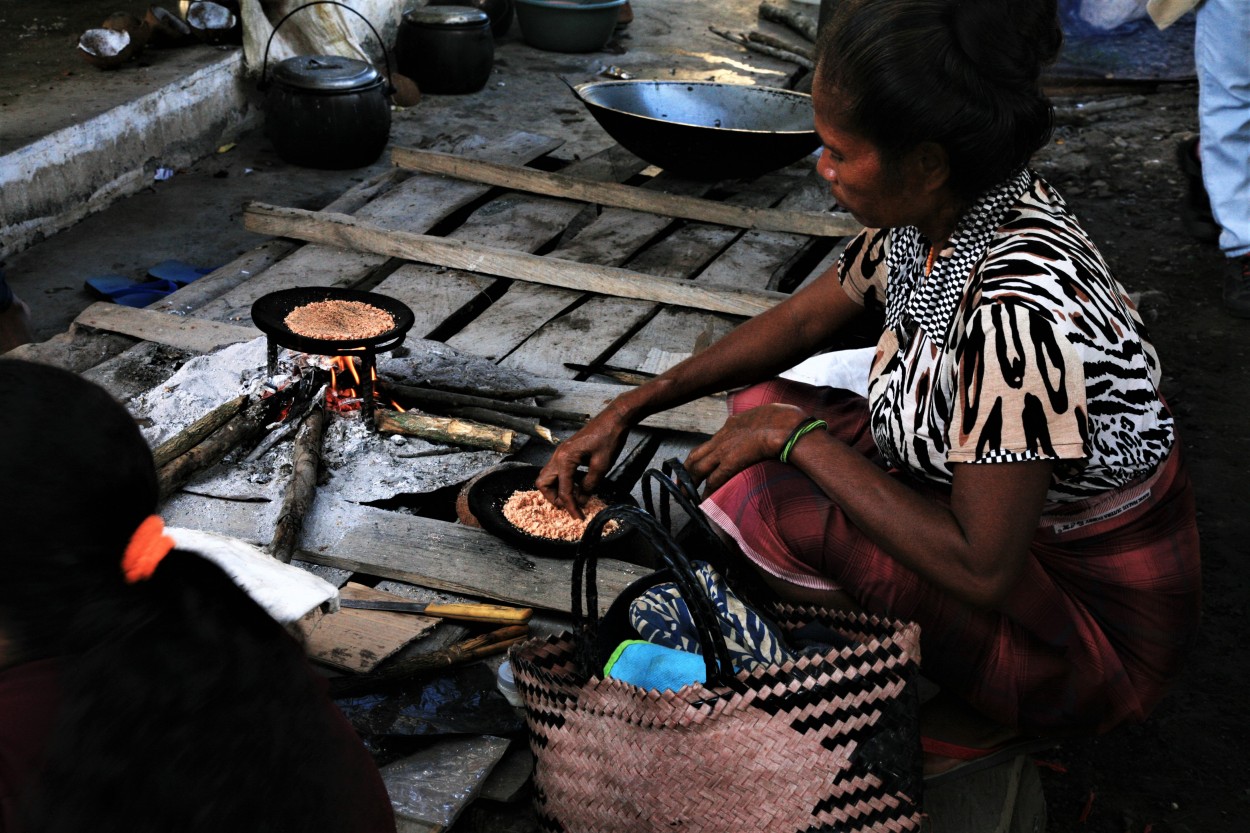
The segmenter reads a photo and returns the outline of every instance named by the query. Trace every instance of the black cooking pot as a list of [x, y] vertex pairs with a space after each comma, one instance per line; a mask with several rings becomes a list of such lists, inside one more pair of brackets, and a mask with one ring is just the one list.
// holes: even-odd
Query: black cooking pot
[[[324, 169], [346, 169], [363, 167], [377, 160], [388, 143], [391, 123], [390, 94], [394, 91], [386, 77], [367, 62], [344, 57], [322, 55], [298, 56], [286, 59], [276, 65], [270, 78], [268, 72], [268, 56], [273, 37], [284, 22], [297, 12], [312, 6], [326, 4], [341, 6], [360, 16], [353, 8], [332, 0], [319, 0], [294, 9], [279, 21], [267, 42], [259, 87], [266, 92], [266, 133], [283, 159], [295, 165]], [[371, 23], [361, 15], [381, 45], [388, 73], [390, 61], [385, 47]]]
[[709, 180], [754, 177], [795, 162], [814, 151], [821, 143], [815, 131], [811, 96], [794, 91], [760, 86], [690, 81], [633, 80], [586, 83], [570, 88], [598, 122], [620, 145], [647, 162], [680, 176]]
[[451, 95], [475, 93], [484, 88], [491, 74], [494, 58], [494, 44], [489, 13], [483, 9], [468, 5], [428, 5], [413, 8], [404, 13], [398, 28], [395, 50], [397, 71], [414, 80], [422, 94]]

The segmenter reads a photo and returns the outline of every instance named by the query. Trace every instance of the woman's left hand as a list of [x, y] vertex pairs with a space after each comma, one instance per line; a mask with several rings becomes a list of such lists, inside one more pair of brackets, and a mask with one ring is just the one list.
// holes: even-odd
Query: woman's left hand
[[692, 450], [685, 461], [685, 466], [697, 484], [706, 484], [703, 492], [707, 495], [719, 488], [737, 473], [758, 462], [771, 459], [777, 459], [786, 441], [794, 430], [808, 416], [795, 406], [776, 403], [756, 407], [730, 417], [717, 433], [706, 442]]

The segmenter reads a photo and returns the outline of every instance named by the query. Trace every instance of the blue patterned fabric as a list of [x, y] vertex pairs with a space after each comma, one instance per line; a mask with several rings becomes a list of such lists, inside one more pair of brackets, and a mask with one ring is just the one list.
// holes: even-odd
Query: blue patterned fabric
[[[706, 590], [717, 612], [717, 617], [736, 671], [749, 671], [760, 665], [780, 664], [795, 658], [776, 631], [762, 618], [739, 599], [710, 565], [702, 562], [694, 562], [696, 576]], [[665, 583], [656, 586], [634, 600], [629, 609], [630, 623], [646, 641], [667, 647], [701, 655], [696, 627], [685, 601], [674, 583]]]

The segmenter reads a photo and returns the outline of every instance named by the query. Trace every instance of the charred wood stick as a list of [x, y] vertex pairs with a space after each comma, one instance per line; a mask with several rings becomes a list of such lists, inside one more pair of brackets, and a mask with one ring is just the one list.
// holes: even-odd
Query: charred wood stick
[[655, 374], [641, 371], [604, 365], [593, 364], [589, 365], [570, 362], [566, 362], [563, 366], [578, 372], [606, 376], [624, 384], [638, 386], [654, 378]]
[[759, 11], [761, 17], [768, 20], [785, 25], [809, 41], [814, 43], [817, 39], [817, 21], [799, 11], [790, 9], [765, 0], [760, 6]]
[[158, 476], [160, 500], [164, 500], [197, 473], [214, 465], [226, 456], [232, 449], [256, 436], [261, 432], [268, 421], [272, 405], [271, 398], [255, 400], [197, 445], [159, 469]]
[[207, 437], [236, 415], [243, 407], [247, 400], [246, 396], [241, 395], [233, 399], [221, 404], [160, 445], [153, 451], [154, 463], [158, 470], [200, 443]]
[[329, 689], [332, 697], [348, 696], [390, 683], [482, 659], [502, 652], [528, 637], [528, 628], [524, 625], [513, 625], [471, 638], [439, 650], [402, 659], [382, 666], [370, 674], [353, 677], [340, 677], [329, 680]]
[[753, 31], [746, 33], [747, 40], [786, 52], [793, 53], [814, 62], [815, 56], [814, 49], [809, 46], [792, 43], [768, 33], [757, 31]]
[[712, 27], [708, 27], [711, 32], [743, 47], [748, 50], [774, 58], [796, 64], [810, 70], [815, 66], [811, 60], [798, 54], [753, 41], [744, 36], [738, 35]]
[[446, 409], [449, 416], [459, 417], [505, 428], [509, 428], [526, 435], [536, 438], [555, 446], [560, 442], [550, 431], [535, 420], [478, 407], [456, 407]]
[[516, 449], [516, 434], [514, 430], [467, 420], [379, 409], [375, 414], [375, 423], [379, 432], [412, 436], [432, 442], [480, 448], [509, 454]]
[[316, 396], [309, 400], [304, 408], [299, 412], [288, 416], [281, 425], [273, 430], [246, 456], [245, 461], [250, 462], [258, 459], [301, 427], [305, 419], [314, 409], [323, 407], [327, 386], [323, 386], [318, 392]]
[[399, 398], [408, 400], [418, 407], [448, 408], [457, 407], [477, 407], [509, 414], [534, 417], [544, 419], [581, 423], [589, 421], [589, 414], [551, 408], [544, 406], [494, 400], [488, 398], [418, 387], [386, 383], [385, 388]]
[[326, 412], [320, 407], [314, 407], [304, 418], [295, 440], [292, 458], [293, 470], [284, 498], [282, 507], [269, 548], [269, 553], [283, 563], [291, 563], [306, 516], [315, 498], [321, 455]]

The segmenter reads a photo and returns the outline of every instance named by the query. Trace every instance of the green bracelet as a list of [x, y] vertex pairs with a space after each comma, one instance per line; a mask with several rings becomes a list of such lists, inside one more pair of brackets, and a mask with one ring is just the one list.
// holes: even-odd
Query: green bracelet
[[787, 440], [779, 456], [780, 461], [784, 463], [788, 463], [788, 458], [794, 447], [801, 438], [810, 432], [819, 428], [823, 428], [827, 427], [827, 422], [821, 419], [812, 417], [805, 420], [796, 427]]

